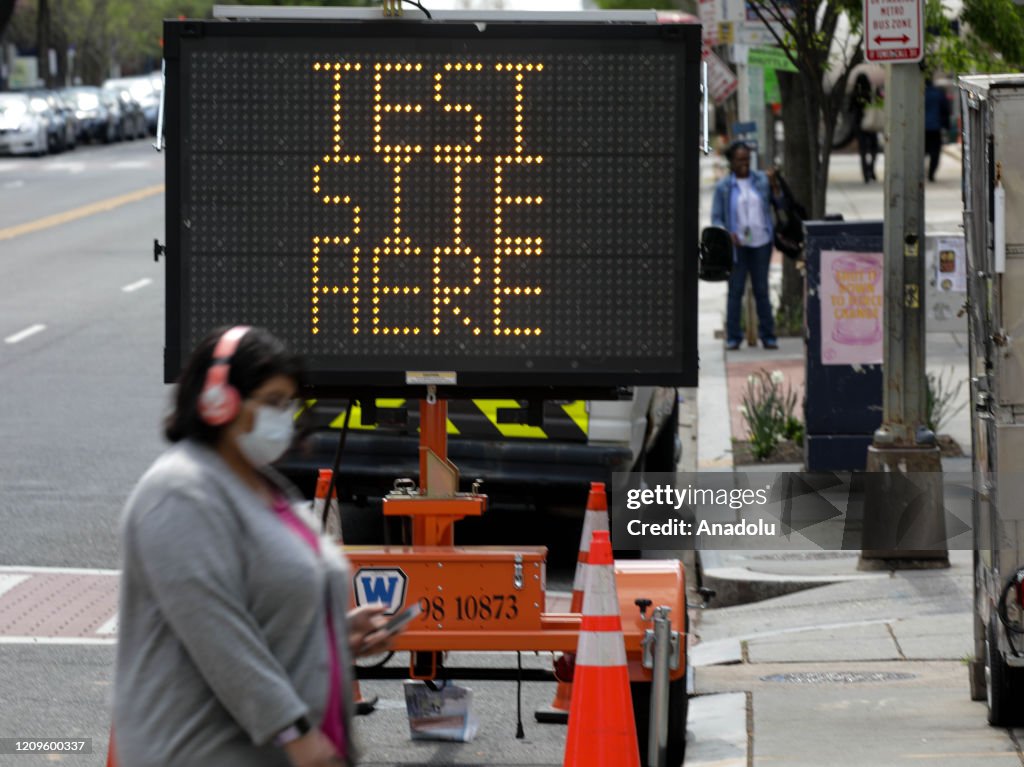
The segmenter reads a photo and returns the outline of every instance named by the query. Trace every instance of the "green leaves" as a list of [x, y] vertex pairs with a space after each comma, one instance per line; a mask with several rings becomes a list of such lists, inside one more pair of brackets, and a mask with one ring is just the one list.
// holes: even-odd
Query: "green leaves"
[[803, 440], [804, 427], [796, 416], [797, 395], [789, 385], [783, 386], [785, 379], [781, 371], [769, 371], [762, 369], [748, 377], [740, 410], [749, 431], [751, 451], [757, 460], [764, 461], [773, 454], [781, 438], [798, 442]]

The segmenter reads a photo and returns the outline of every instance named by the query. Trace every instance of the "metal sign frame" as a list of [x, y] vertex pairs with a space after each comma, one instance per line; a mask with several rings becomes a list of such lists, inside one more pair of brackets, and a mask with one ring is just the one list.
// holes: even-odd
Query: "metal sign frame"
[[366, 20], [272, 21], [169, 21], [165, 23], [167, 125], [166, 242], [167, 285], [165, 380], [175, 380], [190, 349], [186, 301], [191, 284], [182, 245], [191, 222], [182, 216], [188, 180], [184, 164], [188, 151], [185, 107], [189, 94], [183, 73], [185, 54], [212, 41], [243, 48], [249, 42], [255, 50], [277, 51], [276, 45], [294, 51], [297, 42], [360, 38], [365, 41], [400, 41], [401, 50], [428, 49], [434, 40], [495, 42], [499, 51], [528, 44], [540, 52], [556, 50], [561, 46], [591, 47], [593, 51], [620, 50], [615, 44], [662, 45], [675, 53], [681, 131], [674, 150], [673, 190], [681, 208], [676, 214], [672, 250], [674, 289], [678, 304], [664, 321], [673, 324], [673, 353], [670, 359], [658, 357], [658, 370], [648, 360], [612, 359], [567, 360], [558, 371], [532, 372], [530, 362], [516, 366], [504, 364], [506, 357], [498, 357], [492, 370], [461, 370], [440, 360], [412, 360], [405, 370], [352, 368], [351, 361], [339, 358], [332, 366], [311, 366], [306, 379], [310, 389], [321, 394], [400, 392], [415, 397], [432, 383], [449, 398], [497, 391], [572, 392], [604, 390], [637, 385], [697, 385], [697, 267], [699, 159], [696, 150], [699, 130], [700, 32], [698, 25], [643, 23], [553, 23], [490, 21], [479, 21]]

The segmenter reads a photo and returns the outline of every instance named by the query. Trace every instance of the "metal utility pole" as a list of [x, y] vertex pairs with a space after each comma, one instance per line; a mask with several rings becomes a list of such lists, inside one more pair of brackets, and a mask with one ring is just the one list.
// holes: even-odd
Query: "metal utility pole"
[[924, 241], [924, 101], [923, 74], [917, 62], [888, 64], [885, 95], [888, 142], [885, 157], [885, 308], [883, 421], [868, 450], [861, 569], [898, 567], [948, 567], [940, 454], [934, 434], [926, 426], [925, 338], [923, 245]]

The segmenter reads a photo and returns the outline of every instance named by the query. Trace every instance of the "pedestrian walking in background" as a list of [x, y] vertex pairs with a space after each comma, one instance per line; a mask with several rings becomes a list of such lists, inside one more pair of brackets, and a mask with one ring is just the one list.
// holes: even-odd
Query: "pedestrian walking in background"
[[856, 78], [852, 96], [853, 118], [863, 178], [866, 183], [876, 180], [875, 163], [879, 150], [879, 133], [884, 130], [884, 109], [876, 102], [870, 81], [866, 74], [862, 72]]
[[717, 183], [713, 195], [711, 221], [714, 226], [723, 227], [731, 233], [734, 246], [733, 265], [728, 284], [727, 325], [727, 349], [738, 350], [743, 338], [740, 324], [743, 293], [749, 272], [758, 315], [758, 333], [765, 349], [778, 349], [768, 287], [768, 272], [772, 253], [773, 235], [772, 204], [784, 204], [774, 170], [765, 173], [750, 168], [751, 152], [744, 142], [733, 142], [726, 153], [731, 172]]
[[934, 181], [940, 159], [942, 147], [942, 133], [949, 129], [951, 113], [949, 102], [944, 91], [936, 86], [929, 77], [925, 83], [925, 148], [928, 159], [928, 181]]
[[381, 605], [348, 611], [351, 585], [347, 563], [334, 543], [318, 534], [318, 525], [289, 484], [268, 466], [290, 446], [300, 374], [299, 361], [274, 337], [261, 329], [238, 327], [217, 331], [198, 345], [181, 376], [164, 432], [172, 445], [146, 472], [129, 498], [122, 519], [123, 560], [116, 667], [113, 735], [119, 763], [127, 767], [288, 767], [326, 767], [352, 764], [352, 657], [384, 649], [387, 639]]

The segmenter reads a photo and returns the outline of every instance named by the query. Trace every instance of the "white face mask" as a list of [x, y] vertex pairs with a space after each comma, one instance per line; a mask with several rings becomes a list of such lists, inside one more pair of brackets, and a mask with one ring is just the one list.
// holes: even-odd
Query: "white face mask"
[[262, 467], [275, 461], [289, 448], [294, 435], [294, 419], [297, 409], [294, 404], [284, 410], [266, 405], [260, 405], [256, 412], [255, 421], [252, 431], [238, 436], [238, 447], [249, 462], [255, 467]]

